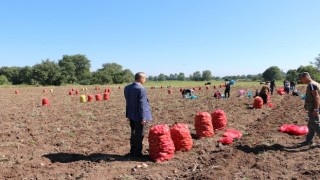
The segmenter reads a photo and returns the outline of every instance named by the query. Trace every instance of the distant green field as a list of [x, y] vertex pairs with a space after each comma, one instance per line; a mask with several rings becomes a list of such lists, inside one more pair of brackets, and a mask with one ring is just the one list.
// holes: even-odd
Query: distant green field
[[[161, 86], [166, 87], [170, 86], [177, 87], [194, 87], [205, 86], [206, 81], [148, 81], [143, 85], [146, 87], [152, 87], [150, 86], [159, 87]], [[62, 86], [73, 87], [92, 87], [96, 86], [109, 87], [114, 87], [125, 86], [131, 83], [125, 83], [127, 84], [123, 84], [103, 85], [78, 85], [74, 85], [70, 84], [66, 85], [62, 85]], [[234, 86], [240, 87], [257, 86], [261, 86], [260, 82], [256, 81], [248, 82], [236, 81], [235, 85]], [[14, 87], [18, 88], [31, 87], [35, 87], [31, 85], [0, 85], [0, 88], [7, 88]], [[210, 81], [212, 86], [217, 85], [215, 86], [224, 85], [225, 81]], [[281, 87], [283, 86], [283, 82], [281, 81], [277, 81], [276, 83], [277, 87]], [[53, 87], [57, 87], [55, 86], [45, 86], [46, 88]]]
[[[150, 87], [153, 86], [158, 87], [162, 86], [165, 87], [169, 86], [180, 87], [191, 87], [195, 86], [196, 87], [200, 86], [204, 86], [207, 81], [157, 81], [159, 82], [151, 81], [147, 81], [145, 85], [146, 87]], [[250, 86], [260, 86], [260, 82], [256, 82], [256, 81], [254, 82], [236, 82], [234, 86], [239, 86], [243, 87]], [[216, 85], [216, 86], [223, 85], [224, 83], [224, 81], [209, 81], [211, 82], [211, 86]], [[276, 82], [276, 83], [279, 87], [282, 86], [282, 82], [280, 81]]]

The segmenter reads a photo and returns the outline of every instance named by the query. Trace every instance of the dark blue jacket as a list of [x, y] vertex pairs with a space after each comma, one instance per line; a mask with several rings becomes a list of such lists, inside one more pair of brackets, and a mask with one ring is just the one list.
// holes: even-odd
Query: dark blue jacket
[[146, 91], [142, 85], [138, 83], [135, 82], [125, 87], [124, 91], [124, 95], [126, 100], [126, 117], [131, 120], [136, 121], [143, 121], [141, 120], [151, 121], [152, 119], [151, 109], [149, 105], [149, 101], [148, 100]]

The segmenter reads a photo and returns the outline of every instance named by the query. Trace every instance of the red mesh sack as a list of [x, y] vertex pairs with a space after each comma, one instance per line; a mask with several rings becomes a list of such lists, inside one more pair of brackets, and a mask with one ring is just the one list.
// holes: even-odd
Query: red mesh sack
[[101, 95], [100, 94], [96, 94], [98, 95], [95, 95], [96, 101], [101, 101], [102, 99]]
[[108, 93], [104, 93], [103, 98], [105, 100], [109, 100], [109, 94]]
[[263, 99], [261, 97], [257, 96], [258, 97], [254, 98], [253, 108], [257, 109], [261, 109], [263, 105]]
[[214, 133], [212, 123], [212, 119], [209, 113], [207, 112], [198, 112], [195, 117], [195, 125], [196, 133], [197, 137], [201, 138], [204, 137], [210, 137], [214, 135]]
[[199, 87], [198, 90], [202, 90], [202, 87]]
[[69, 93], [69, 95], [72, 95], [73, 93], [74, 92], [70, 90]]
[[225, 145], [232, 144], [233, 143], [233, 139], [230, 137], [223, 137], [218, 140], [220, 143], [221, 143]]
[[267, 103], [266, 105], [271, 108], [275, 108], [275, 105], [272, 103]]
[[166, 125], [157, 125], [150, 128], [148, 142], [149, 140], [149, 155], [153, 160], [157, 162], [161, 162], [172, 159], [173, 156], [175, 152], [175, 147], [173, 142], [171, 138], [170, 131], [169, 127]]
[[42, 101], [42, 106], [50, 106], [50, 104], [48, 98], [43, 98]]
[[224, 132], [223, 137], [229, 137], [233, 139], [237, 138], [241, 138], [242, 137], [242, 133], [241, 132], [234, 129], [227, 129], [225, 133]]
[[211, 116], [212, 116], [212, 122], [214, 131], [215, 130], [222, 130], [226, 128], [227, 122], [227, 118], [225, 112], [222, 110], [217, 110], [213, 112]]
[[192, 138], [190, 134], [190, 132], [187, 124], [179, 123], [180, 124], [175, 124], [174, 126], [170, 128], [171, 137], [174, 143], [175, 147], [175, 151], [189, 151], [192, 147], [193, 143]]
[[278, 89], [277, 92], [280, 96], [281, 95], [285, 94], [284, 89], [283, 87], [282, 87]]
[[168, 92], [168, 94], [172, 94], [173, 91], [171, 90], [173, 89], [169, 89]]
[[206, 86], [206, 90], [209, 90], [209, 88], [210, 87]]
[[93, 102], [94, 98], [93, 95], [88, 95], [88, 102]]
[[280, 129], [281, 132], [290, 134], [291, 135], [306, 135], [308, 132], [308, 128], [307, 126], [303, 126], [293, 125], [285, 124], [281, 126]]

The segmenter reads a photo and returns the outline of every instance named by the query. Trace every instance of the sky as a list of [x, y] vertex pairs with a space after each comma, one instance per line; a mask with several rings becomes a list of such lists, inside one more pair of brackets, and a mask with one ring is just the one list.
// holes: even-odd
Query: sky
[[129, 69], [134, 73], [140, 71], [153, 76], [163, 73], [167, 75], [182, 72], [188, 75], [196, 71], [210, 70], [214, 76], [242, 75], [263, 73], [266, 69], [272, 66], [277, 66], [284, 71], [308, 65], [320, 54], [320, 0], [191, 0], [56, 0], [52, 1], [36, 0], [0, 0], [0, 66], [32, 66], [48, 59], [58, 62], [65, 55], [84, 54], [91, 62], [91, 72], [101, 68], [104, 63], [116, 63], [122, 65], [123, 69]]

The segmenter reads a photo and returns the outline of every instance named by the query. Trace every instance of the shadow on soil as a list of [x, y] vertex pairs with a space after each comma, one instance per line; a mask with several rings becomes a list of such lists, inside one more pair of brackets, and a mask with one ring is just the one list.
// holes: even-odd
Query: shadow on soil
[[64, 163], [69, 163], [79, 161], [102, 162], [101, 161], [107, 162], [118, 161], [130, 161], [147, 162], [151, 161], [150, 157], [148, 155], [144, 155], [141, 157], [133, 157], [126, 155], [106, 154], [96, 153], [88, 155], [77, 154], [69, 153], [52, 153], [50, 154], [43, 155], [43, 157], [50, 159], [51, 163], [57, 163], [55, 162]]
[[293, 146], [285, 146], [278, 144], [274, 144], [269, 146], [267, 145], [259, 145], [252, 147], [251, 147], [247, 145], [240, 145], [236, 146], [237, 149], [242, 151], [246, 153], [251, 153], [258, 154], [263, 153], [267, 151], [284, 151], [293, 153], [304, 152], [311, 150], [315, 148], [320, 148], [320, 145], [315, 146], [301, 145], [298, 144]]

